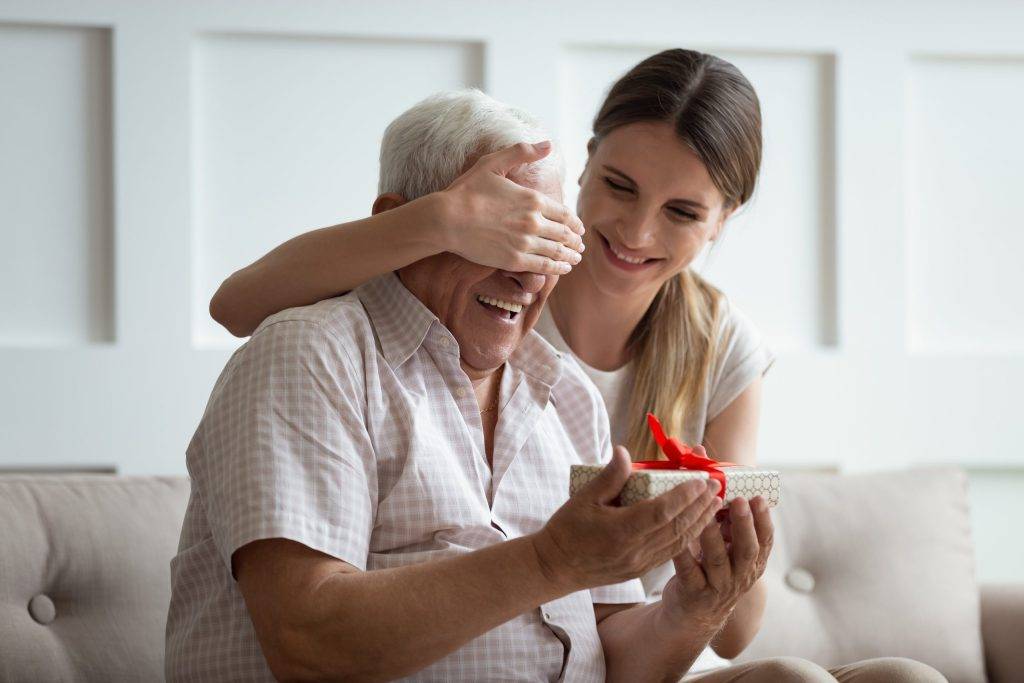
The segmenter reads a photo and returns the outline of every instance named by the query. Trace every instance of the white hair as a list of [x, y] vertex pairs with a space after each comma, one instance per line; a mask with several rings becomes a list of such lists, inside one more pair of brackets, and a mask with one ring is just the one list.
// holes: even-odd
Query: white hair
[[[446, 188], [462, 173], [467, 162], [473, 157], [491, 153], [518, 143], [534, 143], [550, 138], [537, 120], [526, 112], [503, 103], [476, 89], [439, 92], [418, 103], [395, 119], [385, 130], [380, 152], [379, 194], [396, 193], [409, 200]], [[547, 157], [526, 166], [516, 173], [529, 179], [552, 173], [556, 174], [560, 187], [564, 177], [564, 164], [555, 144]]]

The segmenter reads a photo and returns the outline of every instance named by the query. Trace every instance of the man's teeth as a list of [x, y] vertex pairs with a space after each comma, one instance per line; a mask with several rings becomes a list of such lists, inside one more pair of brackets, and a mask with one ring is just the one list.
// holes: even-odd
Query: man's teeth
[[631, 264], [640, 264], [644, 263], [648, 259], [640, 257], [631, 257], [623, 254], [616, 250], [615, 247], [609, 244], [611, 249], [617, 258]]
[[508, 302], [485, 296], [478, 296], [478, 300], [483, 303], [515, 313], [521, 312], [523, 308], [523, 304]]

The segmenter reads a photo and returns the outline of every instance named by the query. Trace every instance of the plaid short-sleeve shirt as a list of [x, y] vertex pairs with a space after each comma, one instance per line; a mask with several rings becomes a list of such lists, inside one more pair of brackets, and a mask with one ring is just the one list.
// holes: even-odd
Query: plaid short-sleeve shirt
[[[607, 415], [599, 394], [572, 359], [564, 358], [535, 333], [528, 335], [507, 363], [500, 386], [500, 412], [493, 443], [493, 471], [487, 463], [478, 406], [469, 379], [461, 369], [456, 338], [390, 273], [347, 295], [271, 316], [230, 360], [214, 387], [207, 409], [186, 453], [192, 487], [178, 552], [171, 564], [172, 596], [167, 626], [166, 671], [168, 680], [273, 680], [230, 568], [232, 554], [246, 543], [265, 538], [289, 538], [368, 571], [399, 567], [472, 551], [538, 530], [567, 498], [570, 464], [604, 462], [611, 456]], [[573, 593], [515, 617], [413, 675], [410, 680], [531, 680], [603, 681], [604, 661], [592, 604], [644, 602], [639, 580]]]

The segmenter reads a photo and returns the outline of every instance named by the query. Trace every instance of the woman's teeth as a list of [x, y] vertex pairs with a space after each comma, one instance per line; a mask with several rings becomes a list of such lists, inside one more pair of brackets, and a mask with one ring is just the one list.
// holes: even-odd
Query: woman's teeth
[[523, 304], [508, 302], [489, 297], [482, 296], [478, 296], [478, 301], [510, 312], [516, 314], [523, 310]]
[[610, 248], [617, 258], [631, 264], [643, 264], [648, 259], [640, 257], [632, 257], [625, 255], [621, 253], [613, 246], [609, 243]]

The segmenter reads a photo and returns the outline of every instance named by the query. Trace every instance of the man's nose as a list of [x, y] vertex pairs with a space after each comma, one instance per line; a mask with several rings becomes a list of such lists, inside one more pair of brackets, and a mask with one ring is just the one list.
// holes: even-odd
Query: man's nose
[[530, 294], [535, 294], [542, 290], [546, 283], [546, 277], [537, 273], [501, 271], [504, 276], [515, 280], [524, 291]]

